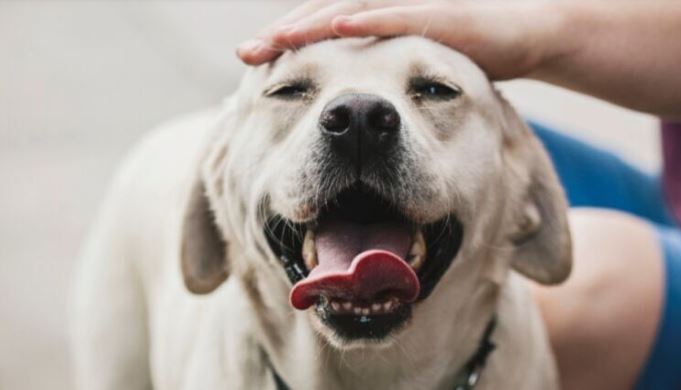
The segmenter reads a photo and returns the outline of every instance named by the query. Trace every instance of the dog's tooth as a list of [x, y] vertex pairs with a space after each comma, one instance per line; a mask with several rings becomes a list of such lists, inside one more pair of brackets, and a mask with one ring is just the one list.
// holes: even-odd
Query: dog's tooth
[[353, 311], [355, 315], [360, 315], [362, 313], [362, 309], [359, 307], [355, 307], [354, 306]]
[[311, 229], [307, 229], [304, 239], [302, 253], [305, 265], [309, 271], [318, 266], [316, 249], [315, 242], [315, 232]]
[[387, 300], [383, 305], [383, 307], [384, 311], [388, 312], [392, 309], [393, 305], [393, 301], [391, 300]]
[[345, 311], [351, 311], [353, 307], [352, 303], [348, 301], [342, 303], [342, 306]]
[[373, 303], [371, 307], [372, 312], [377, 312], [381, 311], [382, 305], [379, 303]]
[[420, 269], [424, 262], [425, 257], [423, 256], [414, 256], [410, 257], [409, 262], [412, 268], [417, 271]]
[[412, 240], [412, 245], [409, 254], [415, 256], [424, 256], [426, 251], [425, 240], [422, 232], [419, 228], [414, 234]]
[[370, 309], [368, 308], [363, 308], [361, 311], [363, 315], [369, 315], [370, 313]]
[[331, 307], [333, 311], [337, 312], [339, 311], [341, 307], [340, 303], [336, 301], [332, 301], [331, 303]]
[[426, 249], [425, 240], [422, 232], [419, 228], [413, 237], [413, 242], [409, 252], [409, 261], [411, 266], [417, 271], [422, 265], [426, 256]]

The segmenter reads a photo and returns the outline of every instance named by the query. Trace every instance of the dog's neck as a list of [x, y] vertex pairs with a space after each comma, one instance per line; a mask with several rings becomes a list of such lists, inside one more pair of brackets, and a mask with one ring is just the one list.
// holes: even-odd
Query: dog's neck
[[[484, 331], [477, 349], [471, 358], [466, 362], [464, 366], [455, 377], [456, 379], [453, 388], [455, 390], [473, 390], [479, 382], [481, 376], [487, 360], [496, 347], [491, 338], [497, 323], [496, 314], [488, 323]], [[272, 366], [268, 360], [268, 367], [272, 372], [272, 376], [275, 383], [276, 390], [292, 390], [281, 376]]]

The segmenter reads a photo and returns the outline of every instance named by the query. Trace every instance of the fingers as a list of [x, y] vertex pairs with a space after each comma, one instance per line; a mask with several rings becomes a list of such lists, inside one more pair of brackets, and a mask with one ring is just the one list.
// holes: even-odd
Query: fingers
[[315, 13], [299, 20], [293, 24], [282, 26], [274, 32], [270, 37], [271, 41], [285, 47], [296, 48], [314, 42], [330, 38], [336, 36], [331, 27], [331, 22], [336, 16], [352, 14], [358, 12], [367, 7], [366, 3], [355, 1], [343, 1], [328, 6], [319, 10]]
[[282, 26], [289, 24], [314, 13], [320, 9], [332, 4], [334, 0], [312, 0], [304, 3], [291, 11], [257, 34], [255, 38], [241, 43], [237, 49], [237, 55], [246, 63], [250, 65], [257, 65], [274, 59], [281, 54], [283, 48], [276, 47], [269, 39], [272, 33]]
[[236, 51], [237, 56], [245, 63], [249, 65], [259, 65], [273, 60], [280, 56], [284, 50], [283, 48], [278, 48], [274, 46], [269, 42], [261, 39], [252, 39], [241, 44]]
[[315, 13], [299, 20], [288, 26], [284, 26], [274, 33], [271, 38], [275, 44], [296, 48], [306, 44], [338, 36], [332, 28], [332, 22], [336, 17], [344, 15], [353, 15], [369, 11], [407, 4], [416, 4], [420, 1], [392, 0], [383, 0], [361, 1], [355, 0], [353, 1], [344, 1], [335, 3], [319, 10]]
[[442, 35], [444, 29], [451, 26], [443, 25], [444, 18], [430, 6], [405, 7], [401, 6], [367, 11], [348, 16], [338, 16], [331, 21], [331, 28], [338, 36], [347, 37], [375, 36], [382, 37], [388, 37], [402, 35], [420, 35], [438, 40]]
[[384, 8], [403, 5], [412, 6], [422, 3], [426, 0], [351, 0], [332, 2], [327, 0], [307, 3], [290, 13], [270, 28], [258, 39], [246, 42], [239, 47], [237, 53], [243, 61], [249, 64], [258, 64], [273, 60], [280, 54], [283, 49], [294, 49], [318, 41], [338, 36], [337, 32], [332, 28], [332, 20], [341, 15], [351, 15]]

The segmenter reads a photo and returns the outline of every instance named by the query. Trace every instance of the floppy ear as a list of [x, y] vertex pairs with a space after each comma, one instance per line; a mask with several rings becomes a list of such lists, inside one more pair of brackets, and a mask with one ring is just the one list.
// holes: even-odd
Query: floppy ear
[[514, 203], [510, 205], [510, 222], [512, 227], [509, 238], [513, 247], [512, 266], [519, 272], [532, 279], [543, 284], [556, 284], [565, 280], [571, 271], [572, 257], [572, 248], [567, 215], [568, 208], [564, 193], [550, 160], [544, 148], [533, 133], [503, 99], [507, 127], [504, 136], [504, 154], [510, 176], [509, 187], [515, 189]]
[[212, 292], [228, 277], [229, 271], [226, 257], [227, 245], [223, 238], [220, 230], [215, 221], [215, 217], [206, 194], [203, 181], [199, 177], [191, 190], [183, 221], [181, 241], [181, 267], [185, 284], [190, 291], [197, 294], [204, 294]]

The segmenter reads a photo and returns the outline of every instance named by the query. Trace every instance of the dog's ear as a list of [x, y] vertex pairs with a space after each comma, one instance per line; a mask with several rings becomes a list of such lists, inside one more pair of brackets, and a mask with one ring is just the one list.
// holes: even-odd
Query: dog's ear
[[207, 196], [203, 181], [199, 177], [191, 190], [183, 221], [181, 241], [181, 267], [185, 284], [189, 291], [198, 294], [204, 294], [212, 292], [228, 277], [229, 272], [227, 258], [227, 245], [217, 224]]
[[533, 133], [519, 117], [513, 108], [502, 99], [506, 125], [504, 136], [504, 157], [509, 175], [509, 186], [515, 189], [509, 211], [510, 227], [509, 238], [513, 248], [512, 265], [517, 271], [542, 284], [556, 284], [565, 280], [570, 274], [572, 262], [572, 247], [567, 215], [568, 208], [564, 193], [550, 160], [544, 148]]

